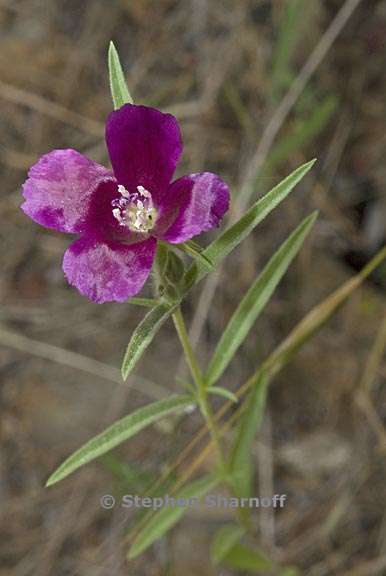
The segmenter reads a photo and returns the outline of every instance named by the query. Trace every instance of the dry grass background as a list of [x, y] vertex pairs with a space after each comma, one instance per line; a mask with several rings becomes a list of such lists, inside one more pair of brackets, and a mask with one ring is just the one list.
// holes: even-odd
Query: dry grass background
[[[94, 306], [65, 284], [60, 263], [69, 239], [34, 225], [20, 212], [20, 188], [28, 168], [41, 154], [53, 148], [73, 147], [101, 162], [107, 163], [102, 124], [111, 107], [105, 64], [108, 41], [112, 38], [118, 46], [135, 100], [173, 111], [182, 124], [186, 150], [180, 172], [215, 170], [232, 184], [236, 209], [244, 201], [239, 189], [247, 189], [256, 159], [262, 166], [251, 198], [259, 196], [294, 167], [317, 155], [318, 166], [286, 203], [277, 210], [222, 270], [213, 299], [214, 283], [196, 290], [184, 309], [192, 322], [200, 356], [205, 362], [238, 300], [266, 259], [304, 215], [317, 207], [321, 211], [316, 229], [223, 381], [233, 389], [314, 305], [345, 280], [374, 253], [385, 238], [385, 112], [385, 53], [386, 7], [384, 0], [357, 1], [313, 0], [306, 4], [291, 61], [294, 81], [344, 4], [353, 10], [325, 55], [320, 53], [303, 94], [279, 125], [279, 134], [271, 146], [272, 120], [288, 87], [273, 95], [272, 63], [286, 4], [279, 0], [156, 0], [87, 0], [0, 0], [1, 260], [0, 356], [1, 396], [1, 483], [0, 576], [124, 575], [232, 575], [231, 571], [211, 569], [208, 558], [208, 538], [226, 517], [226, 510], [186, 517], [178, 531], [127, 566], [122, 536], [134, 518], [121, 510], [103, 511], [98, 504], [100, 495], [117, 491], [117, 481], [106, 462], [93, 464], [50, 490], [42, 488], [48, 475], [64, 457], [115, 418], [174, 389], [180, 351], [171, 324], [164, 328], [127, 386], [121, 385], [118, 368], [129, 336], [144, 312], [140, 308], [113, 304]], [[369, 576], [386, 573], [385, 400], [385, 274], [366, 284], [274, 382], [264, 426], [256, 442], [256, 493], [288, 493], [288, 505], [279, 514], [259, 513], [260, 541], [268, 553], [310, 575]], [[176, 420], [149, 430], [117, 452], [121, 458], [156, 476], [163, 462], [178, 454], [200, 424], [194, 417], [190, 424]], [[290, 134], [297, 122], [305, 127], [315, 105], [331, 93], [339, 104], [318, 134], [293, 147], [275, 166], [269, 164], [275, 144]]]

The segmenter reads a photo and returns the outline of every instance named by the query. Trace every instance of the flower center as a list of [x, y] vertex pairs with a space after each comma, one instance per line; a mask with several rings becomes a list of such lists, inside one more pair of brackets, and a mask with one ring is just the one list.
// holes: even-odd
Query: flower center
[[137, 186], [137, 192], [129, 193], [123, 185], [118, 185], [118, 191], [121, 197], [112, 201], [112, 211], [114, 218], [118, 221], [121, 226], [127, 226], [132, 232], [147, 233], [154, 227], [157, 215], [157, 211], [154, 206], [151, 193], [142, 186]]

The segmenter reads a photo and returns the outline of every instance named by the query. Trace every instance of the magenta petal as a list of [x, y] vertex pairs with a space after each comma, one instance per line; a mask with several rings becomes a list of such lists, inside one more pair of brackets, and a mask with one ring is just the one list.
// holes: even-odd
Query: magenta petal
[[218, 225], [229, 207], [230, 195], [228, 187], [222, 179], [214, 174], [205, 172], [182, 177], [174, 182], [170, 187], [165, 196], [165, 202], [162, 206], [162, 219], [168, 220], [169, 216], [174, 210], [177, 214], [170, 227], [159, 236], [171, 243], [182, 243], [197, 235]]
[[182, 144], [181, 135], [178, 123], [175, 117], [169, 114], [165, 114], [150, 107], [127, 104], [109, 115], [106, 125], [106, 141], [115, 175], [120, 184], [124, 185], [130, 192], [135, 192], [138, 185], [144, 186], [153, 196], [155, 201], [158, 202], [171, 180], [182, 151]]
[[128, 245], [116, 242], [107, 241], [95, 236], [85, 235], [72, 243], [65, 253], [63, 261], [63, 269], [69, 283], [77, 288], [79, 292], [94, 302], [101, 303], [113, 301], [122, 302], [135, 295], [140, 291], [149, 275], [155, 255], [156, 241], [153, 237], [139, 243]]
[[91, 196], [100, 183], [114, 178], [112, 172], [94, 162], [72, 149], [55, 150], [41, 157], [39, 161], [29, 169], [29, 177], [23, 185], [23, 193], [25, 200], [21, 207], [28, 216], [41, 225], [64, 232], [81, 232], [84, 228]]

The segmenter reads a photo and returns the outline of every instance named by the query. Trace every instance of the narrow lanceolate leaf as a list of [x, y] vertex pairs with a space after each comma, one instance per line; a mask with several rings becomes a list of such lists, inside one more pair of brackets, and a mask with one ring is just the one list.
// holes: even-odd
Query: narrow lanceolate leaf
[[155, 307], [158, 303], [158, 301], [154, 299], [150, 298], [143, 298], [137, 297], [139, 298], [132, 297], [129, 302], [131, 305], [135, 305], [140, 306], [151, 308]]
[[126, 462], [112, 453], [106, 453], [101, 458], [101, 462], [102, 466], [112, 473], [115, 478], [119, 481], [120, 485], [126, 489], [136, 489], [139, 493], [143, 490], [143, 486], [149, 485], [156, 480], [155, 474], [142, 470], [137, 462]]
[[265, 407], [268, 382], [268, 377], [265, 371], [257, 374], [256, 378], [249, 396], [246, 402], [246, 406], [243, 412], [237, 427], [237, 432], [235, 442], [231, 453], [230, 464], [231, 473], [235, 490], [239, 497], [249, 497], [251, 493], [252, 477], [253, 472], [251, 458], [251, 448], [258, 428], [261, 423]]
[[306, 118], [297, 120], [293, 124], [288, 132], [272, 149], [264, 165], [264, 174], [268, 174], [273, 172], [277, 166], [306, 147], [308, 143], [313, 141], [323, 130], [331, 119], [338, 106], [338, 99], [333, 96], [328, 96], [321, 102], [314, 106]]
[[293, 53], [299, 42], [299, 36], [304, 28], [305, 20], [310, 13], [307, 9], [307, 0], [292, 0], [283, 7], [283, 15], [279, 24], [278, 35], [276, 43], [276, 49], [273, 54], [271, 75], [272, 97], [275, 104], [276, 104], [284, 89], [288, 88], [289, 84], [293, 81], [295, 75], [293, 69]]
[[248, 547], [240, 543], [236, 543], [227, 555], [223, 559], [224, 564], [234, 569], [249, 573], [264, 574], [268, 574], [272, 572], [275, 567], [272, 561], [267, 558], [262, 552]]
[[125, 381], [160, 328], [174, 310], [175, 306], [163, 303], [151, 309], [136, 328], [129, 342], [123, 361], [121, 370], [123, 378]]
[[208, 394], [218, 395], [223, 397], [235, 403], [238, 403], [238, 399], [236, 395], [232, 392], [227, 389], [226, 389], [222, 387], [212, 386], [207, 389]]
[[178, 396], [174, 395], [166, 399], [148, 405], [119, 420], [98, 435], [93, 438], [85, 444], [67, 459], [50, 477], [47, 482], [47, 486], [51, 485], [61, 480], [80, 467], [100, 456], [136, 434], [140, 431], [154, 422], [172, 413], [179, 412], [192, 405], [192, 396]]
[[264, 362], [263, 367], [272, 376], [281, 370], [291, 359], [297, 352], [329, 319], [337, 310], [363, 282], [366, 278], [382, 264], [386, 261], [386, 245], [377, 253], [359, 273], [351, 278], [324, 300], [313, 308], [295, 327], [285, 339]]
[[[189, 509], [188, 505], [180, 505], [176, 506], [168, 506], [161, 509], [153, 515], [135, 539], [129, 551], [128, 558], [132, 559], [136, 557], [146, 550], [151, 544], [161, 537], [177, 523], [183, 515]], [[186, 486], [174, 495], [175, 503], [178, 499], [186, 501], [193, 498], [200, 499], [218, 484], [219, 480], [214, 475], [208, 475]]]
[[203, 251], [194, 241], [188, 241], [184, 243], [176, 246], [188, 254], [193, 258], [198, 261], [199, 261], [202, 266], [210, 271], [214, 269], [212, 262], [204, 255]]
[[299, 225], [273, 256], [246, 293], [229, 322], [218, 344], [211, 361], [205, 379], [208, 386], [212, 386], [221, 376], [252, 327], [260, 313], [269, 300], [273, 292], [301, 247], [316, 218], [317, 214], [313, 213]]
[[296, 354], [328, 321], [333, 315], [348, 299], [355, 290], [360, 287], [364, 280], [382, 264], [386, 262], [386, 246], [379, 251], [357, 275], [353, 276], [321, 302], [312, 308], [298, 324], [294, 327], [290, 333], [269, 356], [250, 378], [245, 382], [239, 390], [239, 395], [254, 387], [263, 374], [267, 373], [270, 380], [287, 365]]
[[245, 532], [244, 528], [235, 524], [228, 524], [217, 531], [211, 546], [211, 558], [214, 564], [218, 564], [224, 559], [234, 546], [241, 539]]
[[[257, 202], [233, 225], [229, 228], [216, 239], [201, 253], [201, 256], [207, 258], [215, 267], [248, 236], [254, 229], [280, 202], [284, 200], [293, 189], [312, 167], [316, 160], [312, 160], [298, 168]], [[200, 262], [196, 261], [187, 272], [186, 285], [190, 287], [192, 284], [189, 280], [190, 276], [195, 276], [195, 282], [199, 281], [208, 273], [208, 269]]]
[[128, 90], [122, 68], [120, 62], [118, 53], [112, 41], [110, 43], [108, 53], [108, 63], [110, 87], [114, 108], [117, 109], [127, 103], [133, 103], [133, 100]]

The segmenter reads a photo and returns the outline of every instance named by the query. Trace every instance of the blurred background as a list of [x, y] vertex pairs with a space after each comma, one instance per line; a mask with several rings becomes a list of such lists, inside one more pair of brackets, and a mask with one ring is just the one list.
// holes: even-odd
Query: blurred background
[[[1, 437], [0, 490], [1, 503], [0, 576], [125, 575], [232, 575], [238, 572], [210, 567], [208, 547], [212, 533], [230, 516], [226, 509], [187, 514], [177, 530], [128, 565], [124, 537], [134, 518], [127, 510], [102, 511], [98, 501], [102, 494], [137, 491], [157, 476], [165, 463], [178, 455], [200, 425], [199, 415], [171, 420], [150, 428], [107, 458], [86, 467], [53, 488], [43, 489], [46, 478], [67, 455], [118, 417], [147, 402], [164, 397], [180, 386], [174, 377], [184, 368], [171, 321], [163, 328], [129, 382], [122, 386], [119, 367], [128, 338], [146, 310], [128, 305], [90, 303], [65, 283], [60, 260], [71, 238], [38, 227], [20, 211], [21, 187], [29, 167], [42, 154], [54, 148], [74, 148], [102, 163], [108, 163], [103, 135], [105, 118], [111, 108], [105, 59], [110, 38], [118, 48], [134, 100], [172, 112], [181, 123], [185, 147], [180, 173], [208, 170], [217, 172], [232, 185], [233, 203], [228, 222], [300, 164], [316, 156], [318, 164], [291, 196], [258, 227], [255, 234], [229, 260], [213, 282], [199, 284], [184, 306], [201, 361], [206, 362], [237, 303], [267, 259], [305, 215], [318, 208], [320, 219], [292, 267], [221, 382], [234, 390], [310, 309], [357, 272], [386, 241], [386, 122], [386, 2], [382, 0], [131, 0], [0, 0], [1, 259], [0, 360]], [[276, 378], [271, 389], [263, 427], [255, 443], [256, 494], [286, 493], [289, 497], [285, 509], [256, 511], [261, 548], [285, 565], [298, 566], [299, 574], [360, 576], [386, 574], [385, 399], [386, 271], [383, 267], [352, 295], [351, 299]]]

